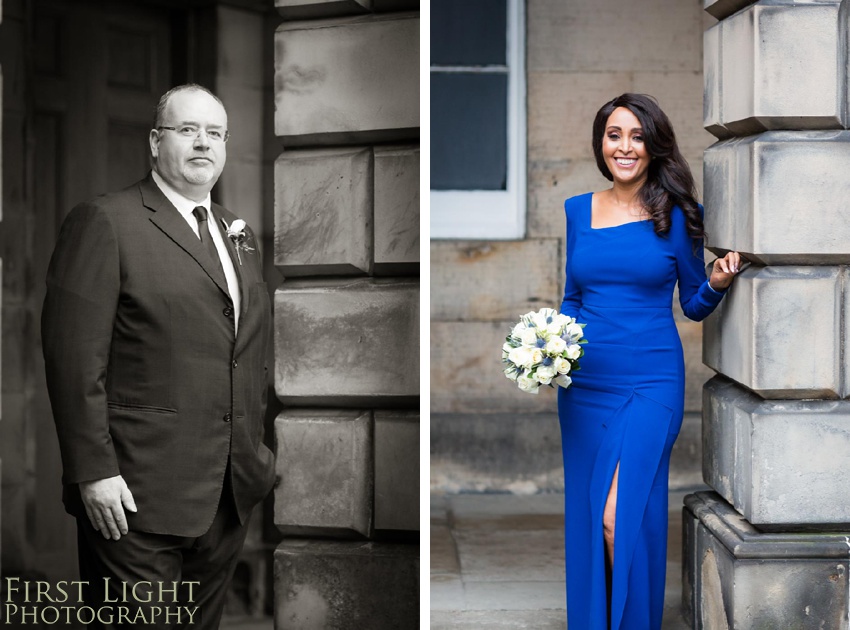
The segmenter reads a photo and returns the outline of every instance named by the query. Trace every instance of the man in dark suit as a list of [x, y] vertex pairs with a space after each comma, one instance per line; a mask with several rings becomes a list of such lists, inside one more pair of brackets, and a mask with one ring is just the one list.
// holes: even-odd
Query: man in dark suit
[[[201, 85], [175, 87], [161, 98], [149, 139], [153, 169], [146, 179], [118, 193], [104, 195], [75, 207], [65, 220], [50, 265], [41, 325], [48, 386], [63, 462], [64, 501], [68, 512], [77, 518], [81, 580], [90, 582], [88, 605], [114, 607], [115, 619], [103, 614], [103, 627], [117, 622], [117, 606], [129, 606], [135, 614], [153, 615], [155, 606], [171, 608], [171, 616], [138, 617], [136, 626], [217, 628], [252, 508], [267, 494], [274, 482], [273, 456], [262, 442], [267, 375], [267, 352], [271, 335], [270, 306], [255, 239], [249, 228], [224, 208], [210, 202], [210, 191], [222, 172], [226, 160], [227, 116], [221, 101]], [[174, 582], [180, 583], [180, 604], [173, 602]], [[128, 597], [123, 585], [142, 587]], [[144, 590], [154, 591], [148, 603]]]

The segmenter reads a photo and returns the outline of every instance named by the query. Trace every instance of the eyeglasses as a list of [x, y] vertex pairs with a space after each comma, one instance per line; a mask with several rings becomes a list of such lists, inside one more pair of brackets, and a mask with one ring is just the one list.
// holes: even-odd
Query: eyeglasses
[[223, 131], [216, 129], [207, 129], [192, 125], [183, 125], [179, 127], [160, 126], [156, 128], [173, 131], [186, 138], [193, 138], [198, 137], [203, 130], [209, 139], [216, 142], [227, 142], [229, 138], [229, 131]]

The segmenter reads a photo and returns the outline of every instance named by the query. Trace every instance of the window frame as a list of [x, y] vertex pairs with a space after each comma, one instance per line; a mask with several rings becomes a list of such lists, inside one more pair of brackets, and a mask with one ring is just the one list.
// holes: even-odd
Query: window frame
[[[507, 240], [524, 238], [526, 229], [526, 161], [526, 106], [525, 29], [525, 0], [507, 0], [507, 52], [506, 59], [508, 72], [507, 143], [507, 189], [502, 191], [484, 190], [430, 190], [431, 239], [478, 239]], [[441, 66], [432, 66], [431, 71], [439, 71]]]

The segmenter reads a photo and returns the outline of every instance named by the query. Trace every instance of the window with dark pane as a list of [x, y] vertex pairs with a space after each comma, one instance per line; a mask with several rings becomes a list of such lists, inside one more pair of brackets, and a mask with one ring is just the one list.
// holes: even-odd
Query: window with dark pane
[[431, 66], [470, 66], [505, 65], [507, 52], [506, 40], [507, 24], [507, 11], [506, 0], [431, 0]]
[[506, 189], [507, 157], [507, 74], [494, 74], [431, 73], [431, 188], [435, 190], [502, 190]]
[[510, 71], [507, 65], [507, 0], [435, 0], [431, 5], [431, 190], [506, 190], [507, 182], [508, 80]]

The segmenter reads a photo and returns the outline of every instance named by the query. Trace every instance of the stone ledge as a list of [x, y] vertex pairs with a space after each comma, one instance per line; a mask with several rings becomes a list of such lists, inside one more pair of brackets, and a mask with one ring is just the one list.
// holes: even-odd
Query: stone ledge
[[371, 10], [371, 0], [275, 0], [275, 6], [279, 14], [287, 20], [296, 20], [317, 19], [367, 13]]
[[713, 492], [701, 492], [686, 496], [683, 511], [683, 605], [686, 617], [694, 628], [730, 628], [729, 620], [733, 618], [735, 630], [756, 630], [764, 628], [840, 628], [847, 615], [848, 557], [846, 538], [843, 534], [762, 534]]
[[372, 11], [378, 12], [397, 11], [410, 11], [419, 9], [419, 0], [275, 0], [275, 6], [279, 14], [287, 20], [296, 20], [317, 19], [362, 14]]
[[703, 8], [708, 13], [719, 20], [723, 19], [727, 17], [749, 5], [754, 4], [757, 0], [703, 0]]
[[709, 528], [725, 549], [737, 559], [751, 559], [764, 560], [785, 558], [790, 559], [806, 559], [821, 558], [848, 561], [848, 548], [844, 533], [804, 533], [765, 533], [756, 528], [737, 512], [715, 492], [705, 491], [687, 495], [684, 500], [686, 509]]

